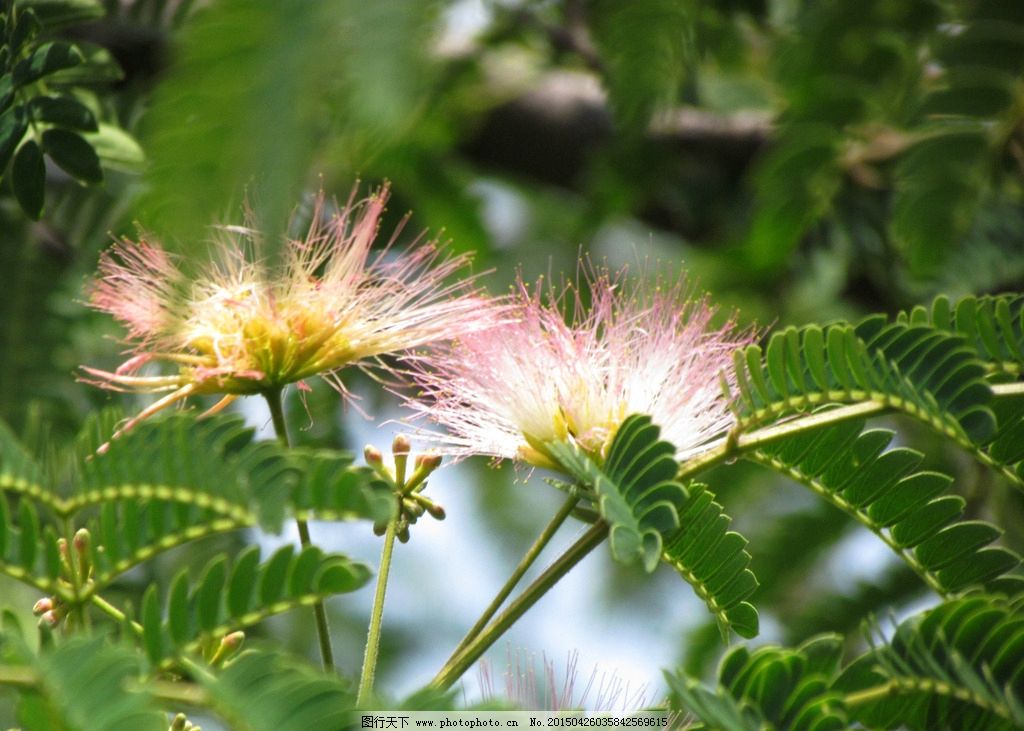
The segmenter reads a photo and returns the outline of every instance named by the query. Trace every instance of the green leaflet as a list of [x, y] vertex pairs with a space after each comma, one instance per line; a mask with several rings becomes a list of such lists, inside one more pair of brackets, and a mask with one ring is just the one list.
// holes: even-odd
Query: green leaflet
[[30, 113], [36, 120], [52, 124], [58, 124], [68, 128], [88, 132], [94, 132], [98, 130], [98, 124], [92, 111], [85, 105], [72, 96], [42, 96], [32, 99], [29, 106]]
[[994, 409], [997, 416], [999, 427], [992, 439], [981, 449], [975, 450], [975, 454], [985, 463], [994, 467], [1020, 489], [1024, 489], [1024, 411], [1021, 407], [1022, 402], [1020, 398], [1012, 400], [1007, 400], [997, 404]]
[[612, 109], [618, 122], [631, 132], [642, 132], [649, 124], [652, 112], [674, 100], [686, 74], [688, 49], [687, 38], [693, 30], [694, 14], [686, 4], [671, 0], [657, 0], [640, 3], [626, 3], [605, 0], [592, 3], [590, 9], [591, 31], [607, 65], [603, 71]]
[[346, 520], [365, 518], [378, 522], [389, 518], [394, 508], [392, 495], [369, 468], [352, 466], [350, 455], [335, 450], [292, 448], [288, 453], [288, 459], [295, 476], [293, 489], [280, 504], [280, 513], [272, 513], [274, 496], [281, 494], [272, 481], [265, 482], [254, 491], [263, 510], [261, 522], [265, 526], [280, 526], [287, 512], [303, 518]]
[[616, 560], [626, 564], [639, 560], [647, 572], [652, 572], [661, 558], [664, 537], [679, 527], [679, 509], [687, 498], [685, 488], [674, 480], [678, 467], [674, 457], [676, 448], [668, 442], [658, 440], [660, 428], [653, 424], [649, 416], [633, 415], [624, 420], [610, 446], [604, 464], [600, 466], [573, 444], [550, 442], [544, 446], [575, 478], [594, 491], [601, 517], [608, 523], [612, 553]]
[[39, 517], [38, 503], [62, 517], [73, 517], [85, 509], [94, 507], [85, 523], [93, 538], [89, 545], [94, 584], [90, 592], [100, 591], [126, 570], [162, 552], [202, 537], [258, 525], [270, 530], [279, 530], [287, 515], [333, 519], [388, 519], [393, 506], [386, 489], [367, 468], [353, 468], [350, 454], [324, 450], [284, 450], [275, 442], [252, 442], [252, 433], [238, 417], [229, 416], [198, 420], [185, 414], [145, 423], [112, 442], [104, 454], [95, 454], [114, 428], [116, 416], [106, 412], [90, 420], [79, 437], [76, 456], [67, 465], [55, 457], [40, 466], [4, 424], [0, 424], [0, 491], [22, 496], [16, 517], [9, 515], [7, 500], [0, 500], [0, 571], [49, 593], [68, 597], [70, 589], [56, 584], [59, 566], [53, 529]]
[[930, 308], [919, 306], [906, 313], [901, 313], [897, 321], [916, 326], [928, 326], [964, 337], [991, 371], [1018, 375], [1024, 370], [1024, 297], [1016, 293], [996, 296], [966, 296], [953, 303], [945, 296], [936, 297]]
[[836, 2], [810, 4], [794, 14], [792, 27], [777, 54], [774, 77], [786, 108], [773, 135], [773, 147], [759, 160], [753, 176], [758, 202], [741, 261], [743, 266], [766, 277], [782, 271], [790, 255], [812, 224], [827, 216], [842, 185], [849, 130], [874, 119], [879, 107], [886, 108], [916, 80], [917, 64], [907, 63], [940, 21], [939, 5], [928, 0], [906, 0], [895, 6], [887, 0], [869, 0], [855, 4]]
[[[71, 94], [61, 94], [80, 84], [118, 80], [124, 75], [108, 50], [84, 41], [76, 43], [52, 39], [53, 31], [62, 26], [94, 19], [105, 15], [105, 7], [97, 0], [27, 0], [5, 5], [5, 12], [0, 14], [0, 26], [14, 26], [9, 33], [5, 29], [0, 60], [0, 178], [8, 177], [18, 203], [29, 218], [37, 220], [42, 216], [47, 196], [45, 156], [82, 184], [98, 184], [104, 179], [100, 151], [91, 139], [78, 133], [98, 129], [92, 112]], [[42, 30], [52, 38], [41, 40], [37, 37]], [[125, 131], [118, 130], [125, 139], [132, 139]]]
[[913, 450], [902, 448], [887, 449], [895, 433], [885, 430], [864, 430], [864, 421], [836, 425], [807, 434], [800, 434], [747, 454], [748, 458], [772, 468], [801, 483], [866, 526], [895, 551], [940, 595], [949, 595], [977, 585], [990, 586], [1003, 583], [999, 579], [1020, 565], [1020, 558], [1008, 549], [990, 545], [1002, 532], [982, 521], [961, 521], [964, 503], [961, 497], [944, 495], [952, 479], [939, 473], [915, 470], [923, 455]]
[[728, 530], [731, 520], [704, 485], [693, 483], [688, 486], [689, 497], [680, 510], [680, 529], [667, 539], [663, 559], [678, 571], [707, 605], [715, 619], [723, 639], [727, 641], [730, 628], [742, 637], [750, 638], [758, 635], [759, 623], [757, 610], [747, 600], [758, 588], [757, 579], [749, 568], [751, 556], [745, 549], [748, 541], [738, 533]]
[[695, 728], [729, 731], [759, 731], [767, 727], [781, 729], [828, 731], [848, 728], [848, 722], [841, 695], [830, 690], [842, 653], [842, 639], [833, 635], [823, 635], [809, 640], [795, 650], [769, 646], [753, 650], [740, 646], [728, 653], [720, 663], [717, 689], [713, 691], [692, 679], [670, 673], [665, 675], [672, 693], [672, 707], [693, 714], [703, 723]]
[[696, 731], [711, 729], [718, 731], [762, 731], [765, 727], [764, 721], [755, 710], [720, 691], [716, 693], [694, 679], [686, 677], [677, 677], [666, 671], [665, 676], [672, 693], [671, 701], [673, 709], [693, 716], [700, 721], [688, 727]]
[[845, 694], [852, 718], [870, 727], [926, 729], [951, 728], [997, 731], [1021, 728], [1024, 723], [1024, 617], [1019, 597], [1015, 602], [982, 595], [950, 601], [900, 624], [891, 642], [878, 646], [845, 668], [834, 687]]
[[54, 128], [45, 131], [42, 138], [43, 148], [52, 161], [74, 178], [84, 184], [99, 183], [103, 181], [103, 173], [100, 163], [100, 159], [93, 147], [78, 133], [65, 129]]
[[311, 729], [339, 729], [356, 727], [353, 709], [354, 695], [349, 684], [337, 675], [317, 672], [308, 666], [285, 658], [277, 653], [246, 651], [216, 678], [204, 682], [215, 709], [230, 722], [230, 727], [258, 731], [307, 731]]
[[116, 420], [108, 414], [90, 420], [79, 437], [76, 463], [60, 478], [45, 483], [42, 469], [34, 465], [7, 430], [0, 430], [0, 488], [24, 493], [46, 504], [64, 517], [83, 508], [118, 500], [165, 501], [189, 505], [245, 524], [259, 523], [264, 529], [279, 530], [287, 511], [314, 514], [321, 519], [386, 519], [390, 513], [380, 485], [367, 469], [353, 467], [350, 453], [326, 450], [284, 450], [275, 442], [252, 442], [253, 433], [238, 416], [220, 416], [200, 420], [186, 413], [144, 423], [110, 443], [104, 454], [95, 453], [111, 432], [111, 423]]
[[84, 62], [85, 58], [79, 49], [73, 44], [62, 41], [50, 41], [37, 46], [29, 56], [15, 65], [12, 73], [15, 86], [23, 86], [62, 70], [74, 67]]
[[253, 525], [250, 519], [242, 520], [225, 516], [213, 510], [171, 500], [126, 498], [102, 504], [98, 517], [87, 522], [90, 532], [98, 538], [91, 550], [94, 580], [100, 588], [113, 581], [126, 570], [170, 548], [210, 535], [232, 531]]
[[[80, 466], [70, 495], [62, 500], [54, 500], [54, 508], [61, 514], [69, 514], [87, 505], [103, 503], [113, 499], [156, 499], [193, 504], [242, 521], [252, 515], [251, 497], [246, 478], [237, 468], [246, 451], [244, 447], [259, 450], [267, 448], [248, 444], [251, 434], [237, 417], [198, 421], [181, 414], [167, 419], [139, 426], [111, 442], [103, 454], [94, 454], [99, 440], [109, 438], [110, 432], [98, 423], [88, 424], [79, 443]], [[258, 483], [270, 478], [263, 474], [278, 466], [264, 463], [252, 472], [251, 479]]]
[[757, 580], [749, 569], [750, 556], [745, 549], [747, 539], [727, 529], [731, 521], [704, 485], [693, 484], [685, 488], [673, 479], [678, 470], [674, 446], [658, 439], [661, 430], [647, 416], [633, 415], [624, 421], [611, 444], [604, 464], [599, 466], [574, 446], [562, 443], [550, 443], [545, 446], [580, 482], [592, 488], [596, 496], [601, 517], [608, 523], [613, 557], [626, 565], [639, 559], [649, 573], [661, 559], [673, 566], [709, 607], [725, 640], [730, 628], [746, 638], [756, 636], [758, 629], [757, 611], [746, 600], [757, 588]]
[[48, 29], [52, 29], [97, 19], [105, 15], [105, 10], [100, 0], [22, 0], [19, 4], [31, 9], [42, 25]]
[[45, 190], [46, 174], [43, 153], [37, 142], [28, 139], [20, 146], [15, 154], [11, 168], [12, 187], [16, 198], [26, 215], [33, 220], [39, 220], [43, 212], [45, 201]]
[[[917, 325], [925, 325], [963, 337], [976, 351], [993, 380], [1017, 377], [1024, 371], [1024, 296], [1009, 294], [983, 297], [967, 296], [954, 303], [944, 296], [936, 298], [930, 308], [918, 307], [899, 316], [899, 321]], [[996, 469], [1020, 489], [1024, 489], [1024, 417], [1020, 399], [1000, 399], [991, 406], [996, 418], [997, 429], [982, 443], [968, 446], [981, 462]]]
[[14, 615], [5, 611], [0, 636], [0, 651], [8, 677], [19, 677], [29, 682], [18, 689], [17, 716], [21, 728], [27, 731], [77, 731], [84, 729], [103, 731], [165, 731], [168, 727], [166, 712], [157, 708], [146, 685], [145, 667], [141, 656], [128, 646], [117, 643], [108, 636], [68, 637], [55, 644], [51, 642], [38, 650], [31, 649]]
[[1017, 100], [1015, 87], [1024, 68], [1024, 14], [1017, 3], [979, 2], [958, 7], [956, 19], [960, 32], [937, 36], [932, 51], [936, 63], [943, 68], [941, 84], [929, 85], [918, 109], [911, 132], [914, 142], [901, 157], [894, 170], [896, 186], [892, 202], [891, 232], [895, 241], [901, 246], [913, 271], [933, 275], [962, 241], [990, 185], [1002, 133], [1003, 119], [1012, 116]]
[[802, 329], [790, 328], [772, 335], [765, 350], [753, 345], [735, 355], [736, 394], [730, 393], [739, 424], [746, 429], [794, 413], [806, 413], [825, 403], [851, 403], [876, 399], [891, 408], [909, 414], [968, 447], [991, 438], [997, 425], [990, 407], [993, 392], [985, 378], [987, 368], [969, 342], [960, 335], [914, 321], [887, 322], [883, 316], [869, 317], [855, 327], [839, 323], [823, 329], [813, 325]]
[[139, 656], [127, 648], [113, 644], [104, 638], [76, 638], [67, 640], [34, 660], [40, 683], [37, 690], [22, 692], [17, 716], [25, 731], [75, 731], [86, 728], [92, 731], [165, 731], [167, 727], [166, 714], [155, 709], [146, 691], [140, 687], [142, 671]]
[[56, 536], [51, 527], [47, 527], [45, 534], [41, 536], [40, 519], [37, 510], [30, 500], [22, 500], [18, 508], [18, 524], [13, 524], [6, 498], [0, 495], [0, 572], [49, 594], [68, 596], [67, 588], [58, 583], [59, 561], [56, 552]]
[[229, 632], [253, 625], [267, 618], [336, 594], [354, 591], [370, 580], [371, 572], [367, 566], [339, 555], [326, 555], [317, 547], [308, 547], [297, 553], [293, 546], [284, 546], [265, 563], [259, 564], [259, 549], [253, 546], [238, 556], [231, 565], [225, 555], [213, 557], [195, 582], [190, 581], [187, 571], [180, 572], [173, 580], [165, 602], [166, 612], [161, 611], [158, 586], [153, 585], [147, 590], [143, 603], [141, 622], [145, 648], [151, 662], [158, 665], [183, 652], [194, 650], [202, 639], [217, 639]]
[[246, 524], [259, 523], [265, 530], [279, 531], [288, 510], [327, 519], [387, 519], [390, 508], [382, 486], [367, 469], [353, 467], [350, 453], [325, 450], [284, 450], [275, 442], [252, 442], [253, 433], [238, 416], [222, 416], [199, 420], [190, 415], [180, 414], [139, 426], [111, 442], [105, 454], [92, 455], [110, 432], [96, 423], [86, 427], [79, 449], [81, 465], [75, 491], [65, 500], [50, 500], [56, 510], [64, 515], [85, 506], [114, 499], [156, 499], [191, 504]]
[[890, 643], [881, 642], [840, 670], [843, 646], [841, 636], [820, 635], [793, 649], [769, 646], [752, 649], [738, 646], [721, 660], [714, 690], [681, 673], [666, 673], [673, 708], [691, 713], [702, 723], [694, 728], [751, 731], [767, 728], [786, 729], [906, 728], [924, 731], [944, 729], [1010, 730], [1024, 725], [1024, 706], [1020, 691], [1024, 684], [1024, 618], [1019, 597], [1015, 602], [991, 595], [974, 595], [945, 603], [902, 622]]

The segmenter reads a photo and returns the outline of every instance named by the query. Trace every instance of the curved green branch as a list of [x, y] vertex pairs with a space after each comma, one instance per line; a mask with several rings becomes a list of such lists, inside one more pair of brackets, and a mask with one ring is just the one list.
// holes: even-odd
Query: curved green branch
[[460, 652], [453, 655], [440, 670], [431, 683], [431, 687], [447, 691], [504, 632], [531, 608], [535, 603], [576, 565], [608, 536], [608, 526], [602, 522], [593, 526], [534, 581], [484, 630]]
[[512, 592], [518, 583], [533, 564], [569, 515], [573, 512], [580, 500], [574, 493], [570, 496], [527, 551], [517, 566], [488, 606], [453, 651], [453, 656], [458, 654], [468, 646], [471, 641], [477, 637]]
[[[313, 609], [322, 661], [325, 669], [329, 671], [334, 671], [334, 657], [326, 609], [322, 599], [313, 602]], [[290, 448], [290, 441], [284, 416], [281, 389], [277, 389], [264, 394], [271, 413], [274, 426], [278, 439], [286, 449]], [[304, 549], [312, 545], [308, 522], [298, 517], [296, 523], [301, 545]]]
[[989, 697], [965, 687], [927, 677], [901, 676], [892, 678], [883, 684], [848, 694], [843, 697], [843, 702], [850, 707], [870, 705], [890, 698], [919, 693], [947, 698], [974, 706], [986, 712], [1008, 719], [1012, 719], [1012, 714], [1006, 705], [991, 702]]
[[[881, 401], [871, 400], [860, 403], [843, 406], [805, 416], [801, 416], [747, 433], [736, 432], [709, 443], [700, 454], [681, 463], [678, 479], [686, 479], [752, 450], [779, 442], [793, 436], [848, 421], [887, 414], [895, 411], [892, 406]], [[1019, 383], [997, 384], [991, 386], [994, 398], [1024, 396], [1024, 382]]]

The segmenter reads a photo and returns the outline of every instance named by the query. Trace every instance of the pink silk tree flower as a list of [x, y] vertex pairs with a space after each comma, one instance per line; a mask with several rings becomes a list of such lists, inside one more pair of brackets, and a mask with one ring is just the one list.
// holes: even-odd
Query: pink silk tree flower
[[[482, 454], [525, 461], [531, 465], [559, 469], [555, 459], [544, 448], [548, 442], [572, 442], [601, 462], [619, 426], [629, 414], [648, 414], [662, 430], [662, 437], [676, 446], [680, 460], [700, 452], [702, 446], [731, 427], [732, 418], [720, 386], [720, 373], [729, 373], [734, 350], [753, 341], [753, 334], [739, 330], [734, 323], [712, 328], [714, 311], [705, 298], [693, 299], [682, 281], [647, 286], [626, 281], [625, 270], [613, 276], [603, 269], [587, 272], [591, 304], [585, 308], [571, 285], [559, 293], [538, 285], [533, 294], [520, 280], [513, 298], [518, 318], [513, 322], [467, 336], [416, 362], [414, 376], [422, 392], [408, 403], [419, 414], [447, 428], [448, 435], [436, 437], [455, 455]], [[570, 322], [562, 315], [568, 304]]]
[[[338, 371], [349, 365], [363, 365], [375, 356], [404, 351], [492, 326], [501, 319], [502, 308], [475, 291], [472, 276], [447, 285], [446, 280], [469, 264], [465, 256], [446, 257], [435, 241], [415, 243], [407, 252], [392, 251], [391, 242], [373, 257], [371, 251], [389, 192], [386, 185], [361, 202], [351, 197], [345, 207], [325, 222], [323, 194], [317, 200], [310, 228], [303, 240], [288, 240], [282, 266], [271, 267], [254, 257], [261, 244], [257, 232], [243, 227], [223, 227], [210, 259], [193, 278], [185, 275], [184, 263], [154, 242], [121, 240], [101, 256], [98, 275], [88, 290], [90, 306], [110, 314], [126, 327], [131, 356], [113, 373], [83, 366], [87, 381], [110, 390], [166, 394], [120, 428], [115, 437], [151, 414], [194, 395], [225, 395], [210, 412], [221, 409], [239, 395], [266, 393], [320, 375], [345, 395]], [[175, 366], [174, 374], [140, 376], [137, 370], [151, 361]]]

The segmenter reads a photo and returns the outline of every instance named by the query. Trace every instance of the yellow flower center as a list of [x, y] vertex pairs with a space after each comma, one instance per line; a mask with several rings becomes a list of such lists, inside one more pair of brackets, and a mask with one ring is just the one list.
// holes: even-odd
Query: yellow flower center
[[545, 441], [572, 442], [600, 465], [606, 458], [609, 446], [626, 415], [626, 404], [619, 404], [613, 409], [580, 409], [575, 415], [561, 406], [557, 406], [551, 418], [551, 432], [543, 437], [535, 434], [523, 433], [526, 444], [519, 447], [518, 458], [534, 466], [550, 469], [559, 469], [557, 462], [547, 451]]
[[[200, 385], [200, 390], [236, 393], [255, 393], [270, 387], [283, 385], [342, 366], [355, 359], [349, 339], [343, 335], [338, 323], [323, 307], [294, 300], [270, 301], [260, 297], [250, 287], [238, 292], [221, 290], [196, 308], [199, 317], [193, 318], [184, 344], [203, 358], [203, 365], [188, 369]], [[201, 386], [209, 380], [209, 387]]]

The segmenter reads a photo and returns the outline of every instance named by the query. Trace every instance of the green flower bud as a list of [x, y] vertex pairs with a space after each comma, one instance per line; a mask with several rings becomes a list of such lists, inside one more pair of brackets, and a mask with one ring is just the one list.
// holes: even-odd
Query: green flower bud
[[369, 444], [364, 447], [364, 458], [367, 464], [375, 467], [383, 464], [383, 456], [379, 449], [372, 445]]
[[86, 528], [81, 528], [75, 534], [73, 538], [73, 546], [75, 550], [77, 561], [77, 567], [80, 581], [85, 581], [90, 576], [91, 570], [91, 562], [90, 549], [91, 536], [89, 532]]
[[395, 436], [392, 445], [392, 452], [396, 457], [401, 455], [405, 456], [409, 454], [411, 450], [411, 444], [407, 436], [403, 434], [399, 434]]

